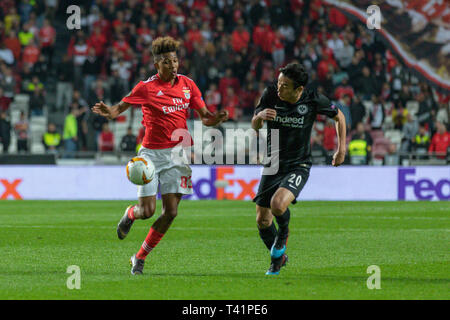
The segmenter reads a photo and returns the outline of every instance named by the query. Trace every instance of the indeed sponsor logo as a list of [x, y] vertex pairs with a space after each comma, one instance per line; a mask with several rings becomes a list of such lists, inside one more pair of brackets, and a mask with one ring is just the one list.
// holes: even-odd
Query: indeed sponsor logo
[[290, 117], [286, 116], [282, 117], [280, 116], [276, 116], [275, 121], [282, 123], [284, 125], [290, 126], [293, 127], [302, 127], [302, 126], [304, 122], [304, 117]]
[[426, 178], [419, 179], [415, 178], [416, 170], [415, 168], [400, 168], [398, 174], [398, 200], [406, 200], [406, 193], [409, 188], [414, 192], [415, 197], [419, 200], [431, 200], [435, 197], [440, 200], [450, 200], [450, 180], [447, 178], [441, 179], [436, 182]]

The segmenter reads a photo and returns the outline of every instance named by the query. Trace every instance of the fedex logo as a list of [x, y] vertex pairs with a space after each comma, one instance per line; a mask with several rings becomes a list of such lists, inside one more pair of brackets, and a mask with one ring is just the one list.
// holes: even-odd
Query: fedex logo
[[[254, 198], [256, 194], [256, 188], [259, 182], [259, 179], [255, 179], [247, 180], [233, 177], [236, 173], [234, 167], [222, 166], [224, 167], [211, 167], [209, 177], [196, 180], [193, 184], [193, 190], [198, 199], [217, 199], [240, 200], [250, 200]], [[217, 188], [215, 185], [216, 180], [224, 180], [228, 182], [228, 187], [224, 188]], [[231, 188], [234, 192], [230, 192], [225, 188]], [[185, 197], [186, 199], [193, 197], [190, 195]]]
[[415, 179], [416, 172], [416, 168], [400, 168], [398, 172], [398, 200], [405, 200], [407, 190], [413, 190], [415, 197], [419, 200], [432, 200], [435, 196], [439, 200], [450, 200], [450, 176], [446, 179], [441, 179], [436, 182], [426, 178], [420, 179]]

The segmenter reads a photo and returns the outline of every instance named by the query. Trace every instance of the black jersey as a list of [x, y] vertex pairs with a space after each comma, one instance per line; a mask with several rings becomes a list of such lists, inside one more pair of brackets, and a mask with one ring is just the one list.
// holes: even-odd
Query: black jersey
[[[255, 115], [266, 108], [275, 109], [277, 113], [275, 120], [271, 121], [267, 121], [267, 145], [268, 155], [274, 159], [274, 154], [279, 160], [279, 170], [282, 172], [291, 170], [292, 168], [301, 164], [310, 167], [312, 163], [310, 143], [311, 133], [317, 114], [323, 114], [333, 119], [338, 113], [338, 109], [328, 98], [314, 90], [305, 87], [299, 100], [295, 104], [291, 104], [280, 99], [277, 93], [277, 89], [275, 85], [271, 85], [265, 89], [259, 102], [255, 109]], [[272, 142], [271, 129], [279, 129], [278, 133], [279, 139], [279, 150], [272, 150]]]

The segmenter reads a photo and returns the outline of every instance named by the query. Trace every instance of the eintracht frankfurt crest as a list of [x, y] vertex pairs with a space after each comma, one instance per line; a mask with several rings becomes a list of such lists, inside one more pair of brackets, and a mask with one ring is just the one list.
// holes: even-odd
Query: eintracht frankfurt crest
[[298, 106], [297, 109], [298, 113], [301, 115], [305, 115], [308, 111], [308, 107], [306, 105], [302, 104]]

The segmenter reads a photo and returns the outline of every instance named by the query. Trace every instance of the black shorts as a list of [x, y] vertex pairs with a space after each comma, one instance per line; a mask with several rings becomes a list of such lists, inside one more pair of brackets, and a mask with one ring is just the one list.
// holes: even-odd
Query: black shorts
[[306, 183], [309, 177], [310, 168], [301, 166], [293, 170], [288, 172], [278, 173], [274, 175], [262, 175], [257, 194], [253, 200], [256, 204], [262, 207], [270, 208], [271, 199], [280, 186], [289, 190], [293, 193], [295, 197], [292, 203], [295, 204], [297, 196], [298, 196]]

